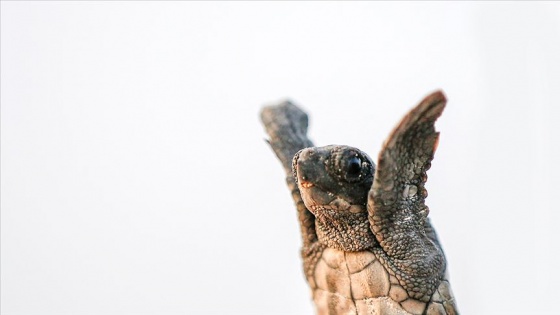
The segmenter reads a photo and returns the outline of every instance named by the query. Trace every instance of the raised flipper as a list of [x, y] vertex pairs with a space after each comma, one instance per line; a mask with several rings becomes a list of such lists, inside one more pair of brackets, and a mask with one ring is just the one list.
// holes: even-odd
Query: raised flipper
[[[270, 138], [268, 142], [282, 164], [286, 174], [286, 181], [289, 188], [297, 210], [303, 242], [302, 254], [304, 262], [304, 268], [308, 281], [312, 281], [312, 271], [323, 247], [318, 242], [317, 235], [315, 229], [315, 218], [311, 212], [307, 209], [302, 199], [293, 175], [292, 166], [292, 161], [296, 153], [302, 149], [314, 146], [307, 136], [308, 118], [307, 114], [287, 100], [286, 101], [277, 105], [273, 105], [263, 108], [261, 115], [261, 119]], [[310, 283], [313, 288], [315, 283]]]
[[424, 301], [428, 300], [443, 278], [445, 270], [445, 259], [434, 232], [427, 220], [429, 210], [425, 203], [427, 192], [424, 186], [427, 179], [426, 172], [430, 167], [437, 145], [439, 133], [435, 131], [434, 124], [443, 111], [446, 101], [445, 96], [439, 91], [428, 96], [417, 106], [408, 113], [390, 135], [380, 152], [373, 184], [368, 196], [368, 204], [369, 220], [374, 234], [386, 256], [388, 266], [411, 297]]

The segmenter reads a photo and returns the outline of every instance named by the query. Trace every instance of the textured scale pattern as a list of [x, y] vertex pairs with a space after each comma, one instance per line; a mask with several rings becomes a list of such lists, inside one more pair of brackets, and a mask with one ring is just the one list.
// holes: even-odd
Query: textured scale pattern
[[446, 261], [435, 232], [428, 218], [429, 209], [425, 203], [427, 192], [424, 186], [439, 136], [433, 125], [443, 110], [446, 101], [442, 92], [435, 92], [427, 97], [408, 113], [392, 132], [380, 152], [377, 167], [366, 153], [352, 147], [335, 145], [315, 148], [307, 136], [307, 115], [290, 102], [265, 107], [260, 116], [270, 137], [269, 143], [282, 163], [286, 176], [286, 180], [296, 206], [301, 229], [303, 246], [301, 251], [304, 270], [318, 314], [406, 314], [447, 315], [458, 314], [446, 273]]
[[[401, 286], [397, 278], [386, 270], [383, 262], [378, 259], [379, 254], [371, 251], [349, 252], [326, 248], [316, 265], [314, 276], [313, 298], [320, 314], [450, 314], [455, 314], [451, 297], [447, 279], [442, 281], [429, 303], [419, 301], [408, 295], [407, 291]], [[445, 292], [445, 296], [440, 295], [439, 291]]]
[[370, 223], [378, 241], [392, 261], [392, 269], [397, 269], [397, 278], [410, 294], [419, 300], [427, 301], [441, 280], [445, 269], [445, 259], [439, 246], [426, 236], [424, 226], [429, 210], [424, 201], [428, 195], [424, 185], [427, 179], [426, 171], [430, 168], [436, 147], [439, 133], [435, 132], [434, 123], [441, 114], [445, 105], [445, 99], [442, 93], [434, 93], [425, 99], [405, 117], [392, 133], [381, 151], [373, 185], [369, 193]]

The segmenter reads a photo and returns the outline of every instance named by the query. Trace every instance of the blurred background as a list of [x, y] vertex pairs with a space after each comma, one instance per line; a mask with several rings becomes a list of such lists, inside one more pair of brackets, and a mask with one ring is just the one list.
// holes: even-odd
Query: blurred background
[[310, 113], [310, 136], [317, 145], [342, 144], [356, 146], [376, 157], [384, 139], [405, 113], [432, 90], [443, 89], [450, 102], [436, 126], [442, 136], [428, 180], [430, 215], [445, 248], [454, 292], [462, 314], [558, 314], [557, 285], [560, 280], [558, 212], [560, 138], [560, 4], [551, 2], [453, 2], [449, 3], [321, 2], [1, 2], [1, 315], [68, 314], [312, 314], [313, 308], [299, 258], [300, 238], [296, 216], [279, 162], [266, 144], [258, 113], [263, 105], [289, 98]]

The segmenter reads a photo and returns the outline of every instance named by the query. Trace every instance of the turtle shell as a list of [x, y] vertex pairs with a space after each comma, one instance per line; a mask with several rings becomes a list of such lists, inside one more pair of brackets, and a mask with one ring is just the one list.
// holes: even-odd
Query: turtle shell
[[310, 281], [313, 299], [317, 308], [317, 314], [355, 314], [418, 315], [424, 314], [429, 315], [449, 315], [456, 314], [455, 302], [447, 279], [443, 280], [428, 302], [423, 302], [410, 297], [399, 283], [398, 279], [391, 274], [372, 251], [347, 252], [331, 248], [325, 248], [317, 262]]

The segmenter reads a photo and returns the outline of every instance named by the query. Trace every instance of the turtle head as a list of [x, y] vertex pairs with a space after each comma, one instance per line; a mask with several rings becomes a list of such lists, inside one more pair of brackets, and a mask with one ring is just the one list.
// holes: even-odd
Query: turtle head
[[308, 148], [301, 150], [294, 156], [293, 163], [294, 176], [296, 180], [303, 200], [307, 208], [316, 215], [318, 211], [327, 209], [353, 213], [366, 212], [366, 208], [368, 192], [372, 185], [375, 166], [370, 157], [360, 150], [349, 146], [331, 145], [329, 146]]

